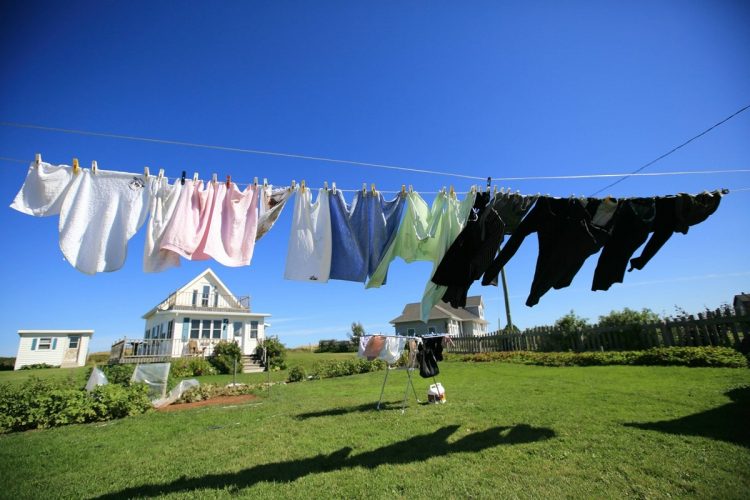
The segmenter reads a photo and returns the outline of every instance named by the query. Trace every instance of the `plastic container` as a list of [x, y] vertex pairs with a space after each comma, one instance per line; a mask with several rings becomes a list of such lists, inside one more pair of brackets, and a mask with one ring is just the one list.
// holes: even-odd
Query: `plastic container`
[[441, 383], [431, 384], [428, 390], [427, 395], [428, 402], [433, 403], [446, 403], [445, 391]]

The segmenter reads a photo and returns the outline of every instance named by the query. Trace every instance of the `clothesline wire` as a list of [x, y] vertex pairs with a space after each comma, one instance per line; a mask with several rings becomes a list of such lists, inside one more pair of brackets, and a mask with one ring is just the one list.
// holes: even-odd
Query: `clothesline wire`
[[[631, 174], [629, 175], [646, 177], [663, 176], [696, 175], [731, 174], [738, 173], [750, 173], [750, 169], [725, 169], [723, 170], [678, 171], [666, 172], [655, 172]], [[549, 180], [576, 180], [598, 178], [615, 177], [624, 175], [626, 174], [609, 173], [607, 174], [591, 174], [560, 176], [537, 176], [506, 178], [498, 178], [497, 181]], [[12, 162], [23, 164], [30, 164], [29, 160], [20, 159], [8, 157], [0, 157], [0, 161]], [[390, 190], [378, 190], [380, 193], [391, 194], [401, 192]], [[336, 187], [343, 192], [356, 192], [361, 189], [344, 189]], [[423, 194], [437, 194], [441, 191], [419, 191]], [[239, 186], [253, 184], [246, 182], [239, 182], [233, 181]], [[170, 180], [177, 181], [180, 177], [164, 177]], [[318, 189], [311, 186], [310, 189]]]
[[591, 195], [592, 197], [600, 193], [609, 189], [630, 177], [635, 175], [659, 161], [706, 134], [726, 122], [750, 108], [750, 104], [748, 104], [727, 117], [711, 126], [705, 130], [682, 143], [656, 158], [648, 162], [632, 172], [613, 182], [595, 192]]
[[[486, 178], [454, 173], [375, 163], [298, 154], [197, 143], [190, 142], [103, 132], [98, 132], [13, 122], [0, 121], [1, 126], [32, 129], [72, 134], [165, 144], [241, 153], [262, 155], [341, 164], [345, 164], [434, 175], [440, 175], [473, 180], [482, 180]], [[740, 109], [702, 132], [628, 174], [615, 174], [621, 178], [594, 193], [595, 195], [638, 173], [716, 128], [749, 108], [750, 104]], [[530, 180], [526, 178], [504, 178], [497, 175], [494, 179], [501, 181]], [[569, 177], [563, 176], [552, 176], [548, 179], [564, 179]]]

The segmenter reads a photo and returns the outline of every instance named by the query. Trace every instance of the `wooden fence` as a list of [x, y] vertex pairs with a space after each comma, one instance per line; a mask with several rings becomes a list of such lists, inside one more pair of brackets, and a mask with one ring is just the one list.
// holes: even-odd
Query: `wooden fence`
[[739, 349], [743, 342], [746, 347], [750, 347], [750, 315], [737, 316], [730, 310], [717, 310], [679, 318], [670, 318], [657, 322], [638, 325], [616, 326], [605, 327], [596, 325], [583, 329], [573, 334], [566, 334], [555, 328], [548, 326], [531, 328], [519, 333], [495, 332], [483, 337], [461, 337], [452, 339], [453, 345], [447, 348], [448, 352], [461, 353], [470, 353], [500, 351], [555, 351], [636, 350], [654, 347], [687, 346], [724, 346]]

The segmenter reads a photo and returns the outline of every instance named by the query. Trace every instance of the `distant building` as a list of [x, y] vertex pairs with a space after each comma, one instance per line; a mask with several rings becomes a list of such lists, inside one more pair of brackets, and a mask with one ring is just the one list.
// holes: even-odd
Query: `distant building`
[[421, 303], [410, 303], [405, 306], [401, 315], [390, 321], [398, 335], [422, 335], [430, 333], [447, 333], [463, 337], [482, 336], [487, 335], [487, 326], [489, 322], [484, 319], [484, 305], [481, 296], [472, 296], [467, 298], [466, 308], [461, 309], [454, 308], [448, 304], [442, 302], [432, 308], [427, 323], [421, 322]]
[[735, 295], [733, 303], [734, 308], [737, 315], [743, 315], [750, 314], [750, 294], [743, 293], [741, 294]]
[[17, 330], [20, 338], [14, 369], [18, 370], [23, 366], [43, 363], [64, 368], [84, 366], [86, 362], [90, 340], [95, 330]]

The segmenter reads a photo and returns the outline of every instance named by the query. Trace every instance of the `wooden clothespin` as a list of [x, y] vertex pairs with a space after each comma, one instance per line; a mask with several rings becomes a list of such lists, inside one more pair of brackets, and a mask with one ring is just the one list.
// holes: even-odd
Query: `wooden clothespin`
[[304, 192], [306, 187], [306, 181], [303, 179], [301, 182], [300, 188], [302, 192]]
[[371, 191], [373, 196], [377, 195], [376, 194], [376, 188], [374, 183], [372, 183], [371, 186]]
[[455, 198], [455, 194], [454, 187], [453, 185], [450, 185], [449, 189], [449, 193], [451, 198]]
[[181, 176], [181, 180], [180, 178], [181, 184], [181, 185], [185, 185], [186, 171], [182, 171]]
[[73, 166], [73, 173], [77, 175], [79, 168], [80, 170], [79, 161], [77, 158], [73, 158], [73, 162], [72, 160]]
[[96, 174], [97, 172], [98, 166], [96, 161], [94, 160], [91, 165], [91, 170], [92, 174]]
[[402, 197], [406, 195], [406, 186], [403, 184], [402, 184], [400, 193]]
[[35, 166], [39, 167], [38, 166], [42, 163], [42, 157], [40, 153], [36, 153], [38, 154], [35, 154]]
[[[148, 166], [144, 166], [144, 177], [147, 179], [149, 177], [150, 173], [149, 168]], [[93, 171], [93, 168], [92, 169]]]
[[198, 172], [194, 172], [193, 179], [194, 182], [197, 182], [199, 179], [199, 174]]
[[228, 190], [231, 186], [231, 177], [232, 176], [228, 175], [226, 177], [226, 186]]

